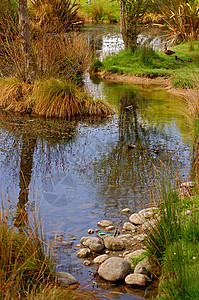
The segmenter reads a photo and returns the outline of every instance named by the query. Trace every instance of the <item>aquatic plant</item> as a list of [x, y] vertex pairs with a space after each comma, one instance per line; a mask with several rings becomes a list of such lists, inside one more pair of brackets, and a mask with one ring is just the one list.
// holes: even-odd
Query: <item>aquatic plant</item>
[[12, 222], [12, 213], [6, 209], [5, 210], [2, 204], [0, 211], [0, 265], [1, 269], [0, 274], [0, 299], [16, 299], [39, 300], [44, 300], [48, 299], [55, 300], [62, 299], [66, 300], [71, 299], [89, 299], [99, 299], [88, 289], [77, 289], [73, 287], [66, 287], [57, 282], [56, 275], [54, 268], [55, 263], [53, 246], [48, 244], [43, 231], [43, 227], [41, 222], [38, 218], [36, 207], [33, 210], [31, 216], [24, 212], [24, 222], [23, 227], [17, 228]]
[[100, 70], [103, 65], [103, 64], [100, 60], [95, 58], [96, 59], [93, 59], [90, 65], [89, 71], [92, 75], [92, 73], [96, 73], [96, 72], [100, 71]]
[[34, 52], [35, 57], [37, 65], [37, 77], [42, 79], [51, 77], [69, 79], [77, 82], [82, 80], [83, 75], [87, 69], [90, 63], [92, 55], [90, 48], [87, 42], [82, 37], [79, 33], [73, 33], [61, 35], [45, 34], [37, 38], [33, 46]]
[[9, 218], [3, 207], [1, 207], [0, 226], [0, 264], [1, 268], [0, 277], [0, 297], [6, 299], [12, 297], [16, 299], [18, 294], [31, 289], [34, 285], [44, 284], [54, 278], [51, 258], [47, 252], [46, 245], [42, 237], [42, 234], [40, 230], [40, 224], [35, 214], [32, 226], [27, 218], [26, 225], [22, 230], [18, 230], [12, 225], [9, 226]]

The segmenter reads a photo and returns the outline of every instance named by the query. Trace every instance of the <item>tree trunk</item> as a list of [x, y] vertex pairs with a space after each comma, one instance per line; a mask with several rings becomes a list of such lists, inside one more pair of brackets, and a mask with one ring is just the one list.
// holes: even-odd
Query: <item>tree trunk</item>
[[21, 37], [21, 44], [24, 57], [25, 61], [25, 81], [28, 83], [34, 83], [36, 76], [36, 65], [33, 54], [32, 50], [31, 41], [31, 33], [30, 22], [28, 14], [27, 4], [27, 0], [17, 0], [18, 5], [19, 25]]
[[130, 51], [134, 51], [137, 47], [137, 20], [135, 21], [133, 17], [132, 19], [132, 12], [133, 8], [131, 8], [131, 5], [125, 0], [120, 0], [120, 29], [124, 43], [125, 49], [127, 49]]

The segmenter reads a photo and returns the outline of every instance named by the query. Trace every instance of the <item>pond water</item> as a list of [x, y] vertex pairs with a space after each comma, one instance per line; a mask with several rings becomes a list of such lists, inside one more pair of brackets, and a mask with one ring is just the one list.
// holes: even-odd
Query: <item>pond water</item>
[[[75, 247], [81, 237], [86, 235], [89, 228], [97, 228], [96, 224], [101, 219], [113, 220], [115, 224], [120, 221], [125, 222], [129, 217], [121, 214], [121, 210], [126, 207], [130, 207], [133, 213], [144, 207], [148, 206], [156, 200], [152, 192], [158, 181], [167, 173], [168, 179], [190, 180], [192, 176], [192, 140], [183, 105], [180, 100], [160, 88], [152, 87], [111, 84], [91, 80], [87, 74], [84, 83], [93, 95], [104, 99], [112, 105], [116, 112], [114, 116], [98, 120], [94, 119], [68, 122], [64, 120], [49, 120], [0, 111], [0, 170], [1, 196], [5, 206], [9, 208], [13, 215], [17, 216], [16, 203], [18, 208], [24, 205], [24, 209], [28, 212], [33, 208], [36, 202], [41, 218], [44, 222], [47, 236], [52, 237], [55, 233], [63, 235], [63, 240], [69, 241], [72, 237], [76, 238], [71, 246], [58, 244], [59, 262], [57, 269], [69, 272], [75, 276], [82, 286], [87, 286], [101, 293], [107, 293], [107, 298], [122, 299], [137, 299], [137, 296], [146, 298], [150, 296], [150, 291], [133, 289], [128, 287], [111, 285], [93, 276], [96, 268], [83, 266], [80, 260], [75, 255], [79, 248]], [[128, 149], [128, 144], [134, 144], [138, 147], [132, 151]], [[159, 147], [159, 153], [155, 154], [152, 150]], [[16, 216], [15, 222], [21, 222]], [[126, 109], [130, 105], [130, 110]]]

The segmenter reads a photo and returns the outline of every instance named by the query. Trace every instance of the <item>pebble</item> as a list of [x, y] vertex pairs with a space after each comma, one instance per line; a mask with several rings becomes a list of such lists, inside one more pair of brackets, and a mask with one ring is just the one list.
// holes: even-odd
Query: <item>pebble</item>
[[113, 224], [113, 222], [111, 221], [106, 220], [102, 220], [98, 222], [97, 225], [97, 226], [102, 227], [106, 227], [114, 225]]
[[88, 237], [88, 239], [86, 239], [86, 240], [82, 242], [82, 239], [81, 240], [82, 244], [83, 243], [84, 246], [88, 247], [92, 250], [96, 252], [99, 252], [104, 249], [104, 244], [102, 240], [103, 239], [101, 239], [97, 237]]
[[121, 250], [125, 248], [124, 242], [120, 239], [118, 237], [108, 236], [104, 238], [104, 244], [107, 249], [115, 251]]
[[73, 243], [73, 241], [61, 241], [61, 244], [66, 245], [72, 245]]
[[92, 263], [88, 260], [86, 260], [81, 263], [86, 266], [92, 265], [90, 264]]
[[106, 254], [102, 254], [104, 255], [100, 255], [96, 257], [93, 261], [93, 263], [97, 264], [101, 264], [102, 263], [107, 259], [110, 257]]
[[193, 188], [194, 187], [194, 183], [192, 182], [183, 182], [185, 183], [181, 183], [180, 187]]
[[85, 258], [85, 257], [89, 256], [89, 255], [91, 252], [91, 250], [87, 248], [82, 248], [84, 249], [80, 249], [77, 254], [77, 257], [81, 258]]
[[64, 272], [57, 272], [56, 275], [57, 278], [59, 282], [60, 282], [65, 286], [76, 284], [78, 283], [77, 279], [75, 277], [68, 273]]
[[111, 225], [112, 226], [105, 227], [106, 232], [107, 231], [111, 231], [115, 229], [115, 226]]
[[129, 208], [125, 208], [123, 209], [122, 209], [121, 213], [130, 213], [131, 211], [131, 209]]
[[94, 232], [94, 230], [93, 229], [89, 229], [88, 232], [88, 234], [92, 235]]
[[143, 214], [136, 213], [132, 214], [129, 218], [129, 221], [135, 225], [141, 225], [147, 220], [141, 215]]
[[146, 286], [147, 282], [150, 282], [150, 280], [148, 276], [141, 274], [129, 274], [125, 279], [125, 283], [131, 285], [133, 285]]

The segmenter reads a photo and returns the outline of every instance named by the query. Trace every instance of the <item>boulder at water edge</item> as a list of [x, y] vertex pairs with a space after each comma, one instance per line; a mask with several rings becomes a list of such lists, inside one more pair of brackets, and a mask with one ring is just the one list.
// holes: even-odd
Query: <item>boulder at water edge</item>
[[142, 214], [135, 213], [133, 214], [129, 217], [129, 221], [135, 225], [142, 225], [146, 220]]
[[130, 273], [131, 269], [131, 267], [129, 263], [123, 259], [118, 257], [112, 257], [108, 259], [99, 267], [98, 274], [106, 280], [113, 282], [115, 281], [122, 280]]
[[76, 284], [78, 283], [77, 279], [75, 277], [68, 273], [64, 272], [57, 272], [56, 274], [58, 281], [59, 282], [63, 284], [65, 286]]

